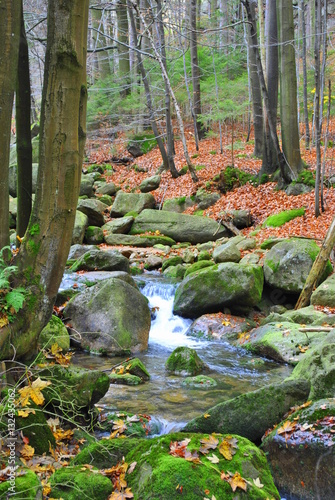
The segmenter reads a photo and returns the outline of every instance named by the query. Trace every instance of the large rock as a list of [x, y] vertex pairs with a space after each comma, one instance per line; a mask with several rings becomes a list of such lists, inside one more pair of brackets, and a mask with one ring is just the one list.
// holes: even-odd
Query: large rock
[[105, 242], [110, 245], [128, 245], [138, 247], [152, 247], [158, 244], [171, 246], [175, 244], [175, 241], [171, 238], [161, 235], [140, 235], [136, 236], [127, 234], [119, 234], [109, 233], [104, 236]]
[[178, 213], [182, 213], [183, 212], [188, 208], [192, 206], [196, 205], [196, 203], [194, 199], [194, 197], [187, 197], [183, 196], [185, 197], [172, 198], [167, 200], [163, 203], [162, 211], [169, 211]]
[[191, 348], [182, 346], [175, 349], [168, 358], [166, 362], [165, 367], [167, 371], [174, 374], [178, 374], [184, 376], [194, 376], [208, 370], [207, 366], [200, 358], [195, 350]]
[[183, 430], [186, 432], [227, 433], [237, 434], [247, 438], [254, 442], [258, 443], [267, 429], [279, 422], [292, 406], [304, 403], [309, 395], [310, 385], [306, 380], [296, 380], [294, 381], [285, 381], [280, 384], [272, 384], [252, 392], [247, 393], [219, 404], [207, 410], [203, 416], [200, 416], [190, 421]]
[[324, 332], [316, 331], [308, 332], [301, 331], [301, 325], [287, 321], [283, 321], [279, 323], [269, 323], [252, 330], [248, 339], [243, 339], [243, 346], [252, 352], [262, 356], [265, 356], [279, 362], [295, 365], [304, 357], [306, 352], [311, 346], [313, 347], [321, 341], [324, 336]]
[[[137, 463], [134, 471], [127, 476], [127, 482], [136, 499], [143, 500], [151, 500], [155, 499], [168, 500], [182, 498], [186, 500], [203, 500], [209, 498], [220, 500], [264, 500], [268, 499], [279, 500], [280, 497], [273, 482], [265, 456], [257, 447], [242, 437], [222, 435], [211, 436], [200, 434], [196, 435], [190, 434], [175, 433], [147, 440], [143, 439], [138, 445], [133, 447], [125, 457], [127, 463]], [[234, 491], [228, 481], [234, 474], [236, 478], [241, 476], [245, 481], [246, 492], [239, 488]], [[229, 443], [234, 446], [231, 460], [226, 460], [219, 451], [219, 445], [230, 447]], [[205, 447], [204, 443], [216, 442], [206, 455], [198, 451]], [[261, 489], [254, 484], [257, 479], [263, 485]], [[217, 461], [214, 466], [208, 456]], [[196, 456], [191, 457], [194, 451]]]
[[129, 212], [134, 211], [138, 213], [142, 212], [145, 209], [154, 208], [155, 204], [155, 199], [152, 194], [148, 193], [143, 193], [139, 194], [135, 193], [127, 193], [122, 191], [118, 191], [115, 198], [110, 214], [113, 217], [121, 217]]
[[335, 399], [324, 399], [315, 402], [310, 406], [303, 408], [288, 416], [287, 420], [280, 423], [263, 441], [262, 448], [265, 452], [276, 484], [286, 498], [310, 500], [318, 499], [327, 500], [333, 500], [335, 489], [335, 441], [334, 437]]
[[256, 325], [252, 320], [241, 317], [222, 314], [224, 313], [218, 313], [214, 314], [209, 314], [201, 316], [194, 321], [187, 330], [185, 335], [199, 338], [208, 337], [212, 339], [237, 340], [240, 334], [248, 331]]
[[153, 176], [143, 180], [140, 185], [139, 188], [142, 193], [147, 193], [155, 190], [159, 187], [161, 179], [161, 175], [156, 175], [154, 176]]
[[93, 184], [94, 180], [90, 177], [84, 176], [82, 176], [80, 184], [80, 187], [79, 196], [86, 196], [89, 198], [93, 196], [94, 195]]
[[38, 341], [38, 345], [40, 349], [50, 349], [53, 344], [57, 343], [64, 353], [68, 351], [70, 347], [70, 339], [69, 334], [61, 319], [54, 315], [53, 315], [48, 323], [44, 328], [40, 334]]
[[71, 244], [73, 245], [77, 244], [81, 245], [83, 243], [86, 229], [88, 226], [89, 220], [87, 216], [83, 213], [82, 212], [77, 210], [76, 213], [74, 226], [72, 236], [72, 240]]
[[246, 266], [233, 263], [222, 263], [217, 267], [206, 268], [197, 273], [194, 273], [185, 278], [177, 290], [175, 296], [173, 309], [174, 313], [186, 317], [198, 317], [203, 314], [219, 311], [225, 307], [229, 307], [236, 309], [243, 307], [251, 307], [257, 304], [261, 298], [263, 287], [263, 272], [261, 267], [257, 266]]
[[75, 329], [81, 333], [80, 342], [82, 348], [98, 353], [112, 355], [139, 352], [147, 349], [150, 325], [151, 321], [150, 312], [147, 301], [137, 289], [124, 281], [116, 278], [111, 278], [89, 288], [72, 299], [64, 310], [65, 316], [71, 318], [71, 323]]
[[115, 195], [117, 190], [115, 185], [111, 182], [108, 183], [106, 182], [97, 181], [94, 185], [96, 188], [96, 192], [97, 194], [113, 196]]
[[213, 220], [207, 217], [195, 216], [166, 211], [148, 210], [143, 211], [135, 220], [131, 229], [130, 234], [138, 234], [150, 231], [154, 232], [157, 231], [178, 241], [183, 242], [189, 242], [193, 244], [215, 240], [227, 235], [226, 229]]
[[96, 226], [100, 227], [104, 225], [105, 221], [103, 215], [108, 206], [96, 199], [84, 199], [79, 201], [77, 206], [77, 210], [85, 214], [88, 218], [88, 225], [92, 226]]
[[0, 498], [5, 500], [6, 499], [12, 497], [12, 496], [18, 500], [34, 500], [42, 498], [42, 491], [43, 487], [40, 481], [35, 473], [28, 469], [19, 468], [15, 470], [15, 484], [14, 488], [15, 494], [13, 491], [11, 481], [7, 480], [0, 482]]
[[241, 259], [241, 253], [234, 242], [229, 241], [215, 248], [213, 254], [213, 258], [216, 263], [231, 262], [239, 262]]
[[[292, 238], [278, 243], [271, 248], [266, 257], [264, 263], [264, 276], [265, 282], [271, 286], [290, 293], [300, 293], [304, 285], [313, 263], [319, 252], [319, 247], [314, 241], [296, 238]], [[328, 262], [326, 270], [324, 274], [323, 279], [333, 270], [330, 262]]]
[[335, 307], [335, 273], [326, 279], [322, 284], [318, 286], [312, 294], [311, 299], [311, 304], [316, 305], [321, 305], [331, 307]]
[[102, 226], [102, 230], [104, 231], [104, 235], [107, 236], [110, 234], [127, 234], [129, 231], [133, 223], [135, 217], [129, 216], [126, 217], [124, 217], [108, 222]]
[[330, 397], [335, 398], [335, 329], [333, 329], [324, 339], [312, 349], [308, 350], [303, 358], [294, 369], [291, 375], [290, 379], [305, 379], [311, 382], [311, 391], [309, 397], [314, 400], [320, 399], [326, 397]]
[[113, 491], [113, 485], [109, 477], [100, 473], [97, 469], [86, 468], [79, 466], [68, 466], [57, 469], [49, 479], [49, 484], [51, 488], [50, 494], [52, 498], [60, 498], [64, 500], [88, 499], [93, 500], [101, 500], [110, 498]]
[[72, 266], [70, 270], [74, 272], [81, 270], [89, 271], [93, 271], [97, 270], [102, 271], [124, 271], [129, 272], [129, 262], [127, 258], [117, 251], [104, 251], [97, 248], [92, 248], [87, 252], [77, 259], [77, 260]]

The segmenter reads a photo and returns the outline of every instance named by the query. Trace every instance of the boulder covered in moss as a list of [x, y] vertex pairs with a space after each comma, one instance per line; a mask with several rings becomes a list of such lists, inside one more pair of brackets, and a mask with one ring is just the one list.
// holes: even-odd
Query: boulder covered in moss
[[150, 311], [147, 300], [134, 286], [118, 278], [110, 278], [88, 288], [70, 300], [64, 311], [65, 316], [70, 318], [73, 326], [81, 335], [78, 341], [83, 349], [97, 353], [111, 355], [136, 353], [147, 349], [151, 318]]
[[38, 340], [38, 345], [40, 349], [48, 348], [49, 349], [53, 344], [57, 343], [64, 353], [68, 351], [70, 347], [70, 339], [69, 334], [61, 319], [54, 315], [53, 315], [48, 323], [44, 328], [41, 333]]
[[46, 410], [54, 410], [58, 414], [73, 418], [77, 421], [86, 420], [90, 412], [94, 409], [94, 405], [105, 395], [109, 388], [110, 383], [108, 375], [98, 370], [88, 370], [73, 366], [66, 367], [57, 364], [51, 365], [39, 370], [38, 374], [42, 380], [47, 380], [52, 383], [42, 391], [45, 398]]
[[76, 465], [82, 465], [89, 464], [99, 469], [109, 468], [118, 464], [132, 449], [136, 448], [141, 441], [140, 439], [130, 437], [126, 439], [122, 438], [106, 439], [101, 439], [90, 444], [84, 448], [72, 459], [71, 464]]
[[135, 220], [131, 229], [130, 234], [140, 234], [148, 231], [153, 232], [159, 231], [160, 233], [170, 237], [176, 241], [183, 242], [189, 242], [193, 244], [216, 240], [228, 234], [227, 230], [212, 219], [208, 217], [195, 216], [160, 210], [151, 210], [147, 209], [140, 213]]
[[128, 373], [119, 374], [115, 373], [110, 373], [109, 375], [110, 381], [112, 384], [116, 384], [130, 386], [135, 386], [139, 385], [143, 383], [143, 380], [139, 377], [135, 375], [132, 375]]
[[129, 231], [131, 227], [134, 220], [134, 216], [123, 216], [125, 217], [118, 218], [108, 222], [102, 226], [102, 230], [103, 230], [105, 236], [108, 236], [110, 234], [127, 234]]
[[170, 373], [186, 376], [194, 376], [208, 370], [207, 366], [200, 358], [195, 350], [191, 348], [187, 347], [177, 347], [171, 354], [168, 358], [165, 364], [166, 370]]
[[281, 212], [277, 214], [274, 214], [270, 216], [264, 221], [263, 226], [264, 227], [279, 227], [283, 225], [287, 222], [294, 219], [294, 218], [303, 216], [305, 213], [305, 209], [303, 206], [302, 208], [287, 210]]
[[182, 197], [172, 198], [164, 201], [162, 209], [164, 211], [168, 211], [172, 212], [181, 213], [185, 211], [188, 208], [195, 205], [196, 203], [194, 197], [184, 196]]
[[29, 408], [23, 408], [23, 410], [34, 410], [24, 417], [16, 414], [16, 431], [22, 432], [22, 435], [29, 439], [29, 445], [35, 449], [35, 454], [40, 455], [50, 452], [50, 448], [54, 448], [56, 444], [55, 438], [47, 422], [46, 417], [41, 407], [34, 404], [35, 403], [30, 402]]
[[81, 245], [83, 243], [86, 229], [88, 226], [89, 222], [88, 218], [85, 214], [80, 211], [77, 210], [76, 213], [74, 226], [72, 236], [72, 245], [76, 245], [77, 244]]
[[304, 403], [307, 399], [310, 389], [310, 383], [304, 380], [297, 380], [291, 381], [287, 380], [279, 384], [272, 384], [221, 403], [211, 408], [207, 409], [204, 415], [195, 418], [188, 423], [183, 430], [186, 432], [231, 433], [245, 437], [258, 444], [266, 430], [279, 422], [292, 406]]
[[[314, 241], [310, 240], [295, 238], [291, 238], [275, 244], [265, 257], [264, 264], [264, 278], [266, 283], [272, 287], [282, 290], [288, 293], [293, 293], [297, 294], [301, 292], [305, 283], [314, 261], [319, 253], [319, 247]], [[324, 280], [332, 271], [332, 266], [329, 260], [327, 266], [322, 278]]]
[[243, 347], [256, 354], [267, 357], [276, 361], [296, 365], [306, 354], [310, 348], [318, 344], [324, 337], [324, 332], [318, 330], [309, 332], [303, 332], [300, 325], [286, 320], [281, 322], [272, 322], [261, 326], [251, 331], [248, 339], [241, 339]]
[[262, 448], [266, 455], [275, 483], [286, 498], [301, 498], [311, 500], [319, 498], [323, 500], [333, 500], [335, 488], [335, 437], [334, 433], [335, 411], [335, 399], [323, 399], [313, 402], [310, 406], [304, 405], [295, 412], [291, 414], [274, 429], [263, 441]]
[[172, 256], [164, 260], [162, 264], [162, 272], [164, 272], [167, 268], [171, 266], [175, 266], [183, 263], [183, 259], [178, 255], [174, 255], [176, 256]]
[[143, 180], [140, 185], [139, 188], [142, 193], [147, 193], [155, 190], [159, 187], [161, 180], [161, 176], [159, 175], [155, 175], [150, 177]]
[[148, 193], [127, 193], [121, 190], [117, 192], [113, 205], [110, 213], [111, 217], [122, 217], [131, 211], [135, 211], [139, 214], [145, 209], [151, 209], [155, 207], [155, 199], [152, 194]]
[[183, 279], [187, 269], [184, 265], [180, 264], [178, 264], [174, 266], [168, 266], [163, 273], [166, 277], [174, 279]]
[[101, 227], [93, 226], [88, 226], [85, 232], [85, 236], [84, 239], [86, 243], [86, 244], [93, 245], [98, 245], [104, 242], [104, 237], [103, 232]]
[[15, 484], [12, 484], [10, 480], [0, 482], [0, 499], [5, 499], [13, 497], [18, 500], [35, 500], [42, 497], [42, 486], [40, 481], [37, 476], [34, 472], [27, 469], [20, 468], [15, 471]]
[[212, 378], [204, 375], [198, 375], [191, 377], [187, 377], [183, 380], [182, 385], [182, 386], [187, 388], [206, 389], [211, 388], [217, 386], [217, 382]]
[[77, 259], [77, 261], [71, 266], [70, 271], [75, 272], [80, 270], [91, 271], [99, 270], [100, 271], [122, 271], [129, 272], [129, 262], [127, 258], [123, 256], [120, 252], [116, 251], [104, 251], [96, 248], [92, 248], [87, 252]]
[[335, 273], [326, 279], [323, 283], [316, 288], [312, 294], [311, 299], [311, 304], [315, 305], [319, 305], [331, 307], [335, 307]]
[[211, 260], [201, 260], [196, 262], [186, 269], [185, 276], [185, 278], [189, 275], [197, 272], [201, 270], [212, 266], [216, 264]]
[[[280, 496], [273, 482], [264, 454], [254, 445], [242, 437], [218, 435], [214, 436], [200, 434], [198, 435], [177, 433], [142, 441], [125, 456], [127, 463], [137, 462], [135, 468], [131, 474], [127, 475], [127, 482], [135, 498], [143, 500], [174, 499], [180, 497], [186, 500], [202, 500], [206, 498], [212, 498], [230, 500], [239, 500], [247, 498], [251, 500], [273, 499], [279, 500]], [[220, 445], [222, 450], [226, 445], [232, 452], [231, 459], [227, 460], [219, 451]], [[231, 487], [233, 477], [242, 483], [244, 489]], [[206, 442], [213, 442], [212, 447], [204, 455], [199, 449], [206, 449]], [[256, 486], [255, 481], [260, 483], [262, 487]]]
[[186, 335], [199, 338], [206, 337], [213, 339], [218, 339], [237, 340], [240, 334], [248, 331], [256, 325], [254, 321], [252, 320], [241, 317], [228, 314], [218, 313], [210, 314], [203, 315], [195, 320], [186, 331]]
[[175, 244], [175, 242], [173, 239], [163, 235], [139, 235], [121, 234], [109, 233], [104, 235], [104, 241], [109, 245], [126, 245], [138, 247], [152, 247], [158, 244], [171, 246]]
[[227, 262], [239, 262], [241, 259], [241, 253], [234, 242], [229, 241], [219, 246], [214, 249], [213, 254], [213, 258], [216, 263]]
[[290, 379], [307, 379], [311, 384], [311, 391], [309, 397], [314, 400], [326, 397], [335, 397], [335, 329], [334, 328], [327, 336], [316, 344], [313, 349], [308, 350], [303, 358], [294, 369], [291, 375]]
[[80, 499], [101, 500], [107, 499], [113, 490], [113, 486], [111, 480], [106, 476], [102, 474], [96, 469], [84, 469], [80, 466], [68, 466], [56, 470], [49, 480], [49, 484], [51, 488], [50, 497], [55, 498], [61, 498], [64, 500], [76, 500]]
[[183, 280], [176, 292], [173, 307], [174, 313], [186, 317], [198, 317], [203, 314], [216, 312], [226, 307], [230, 307], [234, 309], [251, 307], [257, 304], [261, 299], [263, 288], [263, 269], [259, 266], [252, 266], [240, 265], [236, 263], [229, 262], [220, 264], [214, 267], [210, 267], [202, 270], [198, 273], [193, 273]]

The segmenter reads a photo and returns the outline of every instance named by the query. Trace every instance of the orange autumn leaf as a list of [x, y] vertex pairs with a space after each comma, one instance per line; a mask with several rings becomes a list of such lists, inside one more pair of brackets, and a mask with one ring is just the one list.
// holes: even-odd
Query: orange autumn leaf
[[220, 443], [219, 447], [219, 451], [223, 456], [224, 458], [228, 460], [232, 460], [233, 455], [236, 453], [236, 448], [238, 448], [237, 443], [237, 439], [230, 436], [228, 436]]
[[34, 448], [27, 444], [24, 444], [20, 450], [19, 449], [20, 453], [21, 457], [22, 457], [27, 460], [29, 460], [34, 456], [35, 450]]
[[283, 424], [282, 426], [277, 429], [277, 434], [284, 434], [292, 432], [295, 428], [297, 424], [296, 422], [292, 422], [288, 420], [286, 420]]
[[235, 472], [235, 474], [227, 480], [231, 487], [233, 492], [235, 492], [238, 487], [244, 491], [247, 491], [247, 483], [245, 479], [241, 476], [239, 472]]
[[36, 404], [41, 406], [44, 402], [44, 397], [41, 391], [47, 386], [51, 385], [51, 381], [44, 381], [38, 378], [28, 386], [22, 388], [18, 391], [20, 396], [17, 403], [23, 406], [30, 405], [29, 398]]
[[205, 454], [209, 453], [209, 450], [212, 449], [216, 449], [219, 443], [219, 441], [215, 436], [211, 435], [207, 438], [200, 439], [200, 442], [202, 446], [199, 448], [199, 452]]

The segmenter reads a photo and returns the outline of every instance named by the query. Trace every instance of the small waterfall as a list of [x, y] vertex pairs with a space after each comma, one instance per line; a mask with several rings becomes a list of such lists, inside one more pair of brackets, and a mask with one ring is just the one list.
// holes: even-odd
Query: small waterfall
[[176, 286], [172, 284], [168, 284], [158, 280], [154, 280], [147, 283], [141, 291], [144, 296], [148, 298], [150, 307], [154, 313], [154, 318], [152, 321], [149, 337], [149, 345], [155, 344], [166, 348], [172, 350], [180, 346], [197, 347], [200, 342], [185, 335], [185, 333], [192, 322], [191, 320], [182, 318], [173, 314], [173, 303]]

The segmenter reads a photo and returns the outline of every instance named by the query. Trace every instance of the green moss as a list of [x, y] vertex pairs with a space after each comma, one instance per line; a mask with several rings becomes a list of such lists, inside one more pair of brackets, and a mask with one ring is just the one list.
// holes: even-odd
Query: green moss
[[206, 168], [206, 165], [196, 165], [195, 168], [196, 171], [200, 171]]
[[181, 168], [178, 173], [180, 174], [178, 175], [184, 175], [188, 172], [188, 168], [189, 167], [185, 166]]
[[111, 373], [109, 376], [110, 380], [112, 384], [117, 384], [131, 386], [136, 386], [142, 384], [143, 382], [141, 378], [131, 374], [127, 373], [118, 375], [120, 374]]
[[204, 210], [197, 210], [195, 211], [194, 211], [193, 215], [198, 216], [203, 216], [204, 214]]
[[[143, 500], [164, 500], [176, 498], [180, 496], [186, 500], [200, 500], [213, 497], [228, 500], [246, 498], [251, 500], [280, 499], [273, 482], [264, 454], [244, 438], [233, 436], [237, 441], [236, 453], [230, 461], [224, 459], [217, 450], [210, 450], [219, 460], [219, 464], [213, 465], [206, 456], [199, 453], [200, 439], [208, 438], [208, 435], [195, 435], [178, 433], [148, 440], [141, 441], [138, 446], [127, 454], [126, 459], [128, 463], [136, 461], [137, 465], [132, 474], [128, 476], [128, 484], [134, 493], [134, 497]], [[201, 463], [197, 464], [170, 454], [170, 443], [184, 440], [186, 438], [190, 440], [186, 448], [191, 452], [197, 452]], [[238, 490], [234, 493], [228, 482], [221, 480], [221, 471], [239, 472], [241, 476], [248, 480], [247, 491]], [[258, 477], [264, 486], [261, 490], [255, 486], [253, 482]], [[218, 440], [222, 442], [223, 436], [217, 435]]]
[[217, 386], [217, 383], [213, 378], [202, 375], [196, 375], [198, 376], [191, 377], [187, 377], [183, 380], [182, 385], [182, 386], [192, 388], [206, 389]]
[[154, 134], [146, 132], [138, 134], [134, 135], [133, 134], [130, 138], [128, 145], [128, 147], [134, 144], [137, 146], [139, 146], [143, 154], [145, 154], [152, 150], [157, 144], [157, 142]]
[[50, 478], [49, 483], [51, 487], [50, 497], [57, 498], [61, 498], [64, 500], [76, 500], [80, 499], [99, 500], [106, 499], [112, 493], [113, 489], [112, 483], [109, 478], [98, 473], [98, 471], [88, 470], [82, 470], [81, 466], [70, 466], [57, 470]]
[[124, 216], [125, 217], [131, 216], [135, 218], [139, 215], [138, 212], [134, 211], [129, 211], [131, 212], [127, 212]]
[[182, 264], [183, 262], [182, 258], [179, 256], [174, 256], [165, 260], [162, 265], [162, 272], [166, 271], [164, 270], [171, 266], [175, 266], [179, 264]]
[[283, 225], [287, 222], [297, 217], [302, 217], [305, 213], [305, 209], [303, 206], [302, 208], [289, 210], [280, 212], [280, 213], [269, 216], [263, 223], [263, 227], [279, 227]]
[[29, 443], [35, 450], [35, 454], [41, 455], [44, 453], [49, 453], [50, 447], [54, 448], [56, 443], [50, 428], [47, 423], [46, 418], [41, 408], [32, 403], [28, 407], [36, 412], [35, 413], [31, 413], [26, 417], [16, 416], [16, 430], [21, 431], [23, 435], [29, 439]]
[[139, 444], [142, 440], [129, 438], [127, 439], [117, 438], [112, 440], [106, 439], [102, 439], [87, 446], [72, 460], [71, 464], [78, 465], [89, 464], [99, 469], [108, 468], [117, 465], [117, 463], [121, 461], [123, 457]]
[[5, 499], [13, 497], [16, 500], [34, 500], [37, 498], [41, 498], [42, 492], [42, 487], [40, 482], [38, 478], [35, 473], [27, 469], [20, 468], [16, 471], [15, 476], [15, 485], [13, 489], [9, 489], [13, 486], [10, 481], [5, 481], [0, 483], [0, 499]]
[[29, 252], [33, 255], [37, 255], [39, 251], [41, 243], [39, 242], [37, 245], [33, 240], [29, 240], [27, 244]]
[[179, 347], [174, 350], [165, 363], [165, 367], [168, 372], [180, 374], [185, 375], [189, 375], [194, 376], [199, 374], [207, 368], [204, 362], [200, 358], [195, 350], [187, 347]]
[[302, 183], [311, 187], [315, 187], [315, 180], [313, 172], [307, 169], [305, 169], [299, 173], [297, 178], [295, 182], [294, 180], [291, 184]]
[[189, 267], [186, 271], [184, 277], [188, 277], [187, 276], [200, 270], [209, 267], [213, 266], [216, 264], [212, 261], [206, 260], [202, 260], [197, 262], [196, 262]]
[[36, 234], [39, 234], [40, 232], [40, 228], [39, 224], [35, 224], [37, 223], [33, 224], [29, 230], [29, 234], [32, 236]]

